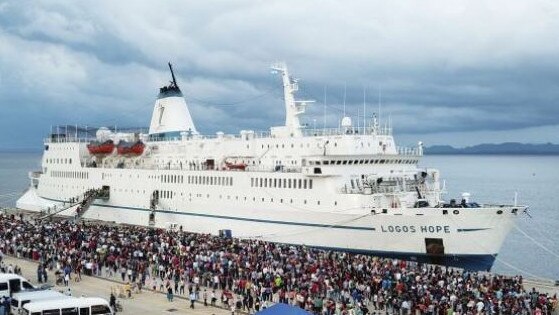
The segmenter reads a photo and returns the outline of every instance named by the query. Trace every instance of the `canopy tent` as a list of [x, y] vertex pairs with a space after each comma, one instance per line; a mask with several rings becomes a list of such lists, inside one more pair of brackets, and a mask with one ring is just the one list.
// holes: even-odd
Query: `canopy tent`
[[258, 315], [309, 315], [312, 314], [298, 307], [285, 304], [281, 303], [278, 303], [274, 305], [256, 313]]

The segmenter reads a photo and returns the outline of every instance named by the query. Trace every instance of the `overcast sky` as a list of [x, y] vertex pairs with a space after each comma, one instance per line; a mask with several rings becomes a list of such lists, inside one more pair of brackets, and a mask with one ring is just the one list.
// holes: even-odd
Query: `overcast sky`
[[559, 1], [349, 1], [319, 0], [300, 1], [13, 1], [0, 1], [0, 148], [38, 148], [53, 124], [148, 126], [158, 88], [170, 80], [166, 62], [173, 61], [179, 82], [198, 128], [202, 133], [237, 132], [241, 129], [262, 130], [284, 122], [280, 79], [269, 72], [269, 64], [280, 59], [286, 61], [293, 76], [301, 79], [299, 98], [317, 100], [303, 120], [322, 128], [324, 117], [324, 98], [326, 89], [326, 120], [328, 125], [337, 126], [342, 114], [343, 90], [347, 84], [347, 114], [356, 118], [363, 105], [363, 88], [367, 91], [367, 116], [378, 109], [378, 91], [382, 90], [382, 116], [385, 121], [390, 117], [400, 144], [413, 144], [422, 139], [426, 144], [469, 145], [486, 142], [520, 141], [538, 143], [559, 141]]

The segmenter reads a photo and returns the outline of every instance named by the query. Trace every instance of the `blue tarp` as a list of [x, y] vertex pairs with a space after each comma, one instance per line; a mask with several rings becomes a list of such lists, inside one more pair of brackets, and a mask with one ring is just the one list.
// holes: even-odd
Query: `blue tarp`
[[309, 315], [310, 313], [298, 307], [285, 304], [281, 303], [278, 303], [264, 310], [258, 312], [257, 315]]

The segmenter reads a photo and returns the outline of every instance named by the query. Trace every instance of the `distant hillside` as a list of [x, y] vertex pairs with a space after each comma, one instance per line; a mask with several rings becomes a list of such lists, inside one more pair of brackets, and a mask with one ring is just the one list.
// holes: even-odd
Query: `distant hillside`
[[559, 155], [559, 145], [550, 143], [544, 144], [527, 144], [512, 142], [506, 142], [508, 143], [496, 144], [483, 144], [462, 148], [457, 148], [447, 145], [438, 145], [424, 148], [424, 153], [429, 155], [446, 154], [494, 154], [527, 155]]

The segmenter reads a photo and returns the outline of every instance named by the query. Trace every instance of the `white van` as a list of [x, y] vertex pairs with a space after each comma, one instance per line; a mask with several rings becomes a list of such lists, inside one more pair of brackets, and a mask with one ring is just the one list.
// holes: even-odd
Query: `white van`
[[105, 299], [92, 297], [84, 297], [78, 298], [72, 297], [72, 298], [50, 301], [49, 300], [33, 302], [24, 305], [21, 314], [24, 315], [114, 315], [114, 312]]
[[71, 297], [53, 290], [38, 290], [34, 291], [24, 291], [12, 294], [11, 305], [11, 314], [19, 314], [23, 306], [29, 303], [37, 301], [46, 300], [54, 300], [67, 299]]
[[5, 296], [10, 296], [15, 293], [22, 291], [32, 290], [36, 289], [28, 280], [16, 274], [0, 274], [0, 297]]

